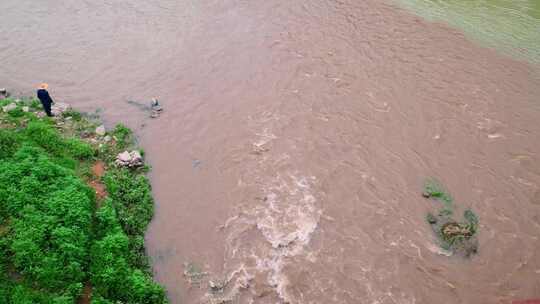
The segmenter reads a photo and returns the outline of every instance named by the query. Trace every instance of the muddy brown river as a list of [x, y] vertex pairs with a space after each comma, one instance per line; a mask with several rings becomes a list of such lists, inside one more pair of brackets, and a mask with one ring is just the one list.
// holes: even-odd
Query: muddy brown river
[[[0, 86], [31, 95], [35, 84], [46, 81], [54, 98], [90, 112], [100, 108], [109, 127], [121, 121], [136, 129], [153, 169], [151, 175], [156, 204], [155, 216], [147, 235], [147, 248], [153, 262], [156, 279], [166, 287], [172, 303], [509, 303], [513, 300], [540, 297], [540, 81], [538, 65], [506, 56], [473, 42], [457, 29], [422, 19], [386, 0], [257, 1], [234, 0], [62, 1], [1, 0], [0, 7]], [[450, 256], [438, 246], [424, 215], [435, 208], [435, 203], [421, 197], [422, 184], [426, 177], [437, 177], [451, 192], [460, 206], [474, 210], [480, 218], [479, 252], [469, 259]], [[148, 114], [125, 101], [147, 102], [156, 95], [166, 109], [159, 119], [149, 119]], [[184, 274], [187, 264], [205, 273], [191, 285]], [[210, 281], [222, 288], [217, 294], [211, 292]]]

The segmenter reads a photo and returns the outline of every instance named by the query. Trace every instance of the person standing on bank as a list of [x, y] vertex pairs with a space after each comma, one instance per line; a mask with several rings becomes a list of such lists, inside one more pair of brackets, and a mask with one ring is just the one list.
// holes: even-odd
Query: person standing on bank
[[37, 96], [40, 101], [47, 116], [52, 117], [53, 115], [51, 111], [51, 107], [54, 102], [47, 91], [48, 85], [47, 83], [42, 83], [39, 88], [37, 92]]

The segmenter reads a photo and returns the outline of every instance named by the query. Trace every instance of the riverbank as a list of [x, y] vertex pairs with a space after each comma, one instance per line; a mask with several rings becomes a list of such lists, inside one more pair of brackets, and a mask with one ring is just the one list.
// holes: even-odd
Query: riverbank
[[[70, 5], [46, 0], [41, 6], [29, 1], [5, 0], [0, 3], [5, 22], [0, 83], [22, 93], [46, 78], [55, 101], [70, 100], [76, 108], [88, 111], [101, 107], [105, 122], [123, 121], [137, 133], [153, 171], [149, 173], [156, 203], [155, 214], [145, 239], [157, 281], [166, 286], [171, 303], [199, 303], [215, 290], [209, 283], [228, 281], [225, 292], [238, 290], [238, 303], [301, 303], [511, 303], [514, 299], [537, 297], [540, 263], [538, 231], [540, 223], [540, 104], [540, 84], [535, 67], [483, 47], [462, 32], [439, 22], [434, 24], [397, 6], [394, 1], [375, 0], [355, 1], [162, 1], [77, 2]], [[478, 253], [465, 263], [442, 254], [435, 240], [425, 239], [434, 232], [424, 216], [435, 204], [419, 196], [425, 176], [436, 176], [455, 196], [455, 201], [476, 212], [480, 220]], [[167, 111], [156, 120], [127, 101], [149, 100], [157, 95]], [[196, 288], [190, 283], [197, 269], [206, 274]]]
[[57, 107], [58, 115], [53, 118], [45, 117], [36, 99], [7, 99], [0, 100], [0, 211], [0, 303], [9, 303], [167, 303], [164, 289], [154, 282], [144, 246], [144, 234], [153, 214], [153, 202], [149, 182], [145, 175], [149, 169], [142, 161], [142, 156], [134, 162], [120, 162], [117, 156], [122, 151], [138, 151], [131, 130], [120, 124], [106, 132], [98, 116], [80, 113], [67, 107]]

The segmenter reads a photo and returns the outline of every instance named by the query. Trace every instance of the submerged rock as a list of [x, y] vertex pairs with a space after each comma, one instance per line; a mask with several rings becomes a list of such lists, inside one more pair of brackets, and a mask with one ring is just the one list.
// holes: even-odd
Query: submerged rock
[[434, 215], [429, 213], [426, 218], [428, 222], [439, 239], [442, 248], [451, 252], [465, 257], [469, 257], [478, 252], [478, 240], [476, 236], [478, 221], [475, 215], [470, 210], [466, 210], [464, 216], [465, 220], [463, 222], [459, 222], [446, 215]]
[[131, 151], [132, 152], [125, 151], [117, 155], [115, 162], [116, 165], [122, 167], [126, 167], [130, 168], [139, 167], [143, 165], [144, 163], [143, 159], [139, 151], [135, 150]]
[[155, 118], [159, 117], [159, 116], [163, 110], [157, 98], [152, 98], [151, 103], [151, 112], [150, 116], [151, 118]]

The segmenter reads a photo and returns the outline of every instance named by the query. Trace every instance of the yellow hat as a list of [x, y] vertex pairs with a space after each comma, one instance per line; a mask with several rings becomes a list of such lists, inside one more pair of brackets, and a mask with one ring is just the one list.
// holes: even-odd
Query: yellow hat
[[47, 89], [48, 88], [48, 84], [46, 83], [41, 83], [39, 87], [41, 89]]

